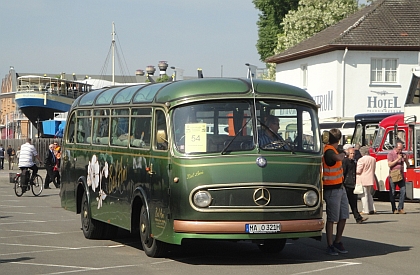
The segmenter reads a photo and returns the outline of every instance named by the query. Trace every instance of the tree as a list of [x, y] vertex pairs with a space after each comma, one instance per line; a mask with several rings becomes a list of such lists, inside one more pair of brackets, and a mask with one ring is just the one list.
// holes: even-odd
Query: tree
[[275, 52], [277, 54], [295, 45], [328, 27], [336, 23], [354, 12], [358, 9], [358, 0], [300, 0], [298, 9], [290, 11], [284, 18], [281, 24], [284, 32], [278, 35], [278, 43]]
[[164, 74], [160, 76], [156, 79], [156, 81], [157, 83], [166, 82], [170, 81], [169, 80], [169, 76], [165, 74]]
[[289, 10], [297, 8], [299, 0], [253, 0], [254, 6], [262, 12], [259, 15], [259, 19], [257, 23], [258, 29], [258, 34], [259, 38], [256, 45], [258, 52], [260, 56], [260, 60], [263, 61], [274, 54], [278, 42], [277, 35], [283, 32], [283, 27], [281, 24], [282, 20]]

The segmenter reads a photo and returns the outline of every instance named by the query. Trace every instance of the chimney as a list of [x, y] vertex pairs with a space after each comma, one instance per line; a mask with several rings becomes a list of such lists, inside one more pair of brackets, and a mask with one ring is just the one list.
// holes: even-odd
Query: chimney
[[165, 75], [166, 73], [166, 71], [168, 67], [168, 65], [166, 61], [161, 61], [158, 63], [158, 67], [160, 71], [160, 76]]
[[152, 75], [153, 76], [156, 70], [154, 66], [150, 65], [146, 67], [146, 71], [148, 75]]

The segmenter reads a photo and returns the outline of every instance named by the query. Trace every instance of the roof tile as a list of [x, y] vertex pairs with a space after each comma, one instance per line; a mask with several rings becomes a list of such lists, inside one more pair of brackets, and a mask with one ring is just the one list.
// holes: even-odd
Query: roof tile
[[420, 0], [377, 0], [370, 5], [360, 10], [340, 21], [336, 24], [325, 29], [291, 48], [271, 57], [267, 58], [266, 62], [275, 63], [282, 63], [326, 52], [344, 48], [366, 50], [420, 50]]

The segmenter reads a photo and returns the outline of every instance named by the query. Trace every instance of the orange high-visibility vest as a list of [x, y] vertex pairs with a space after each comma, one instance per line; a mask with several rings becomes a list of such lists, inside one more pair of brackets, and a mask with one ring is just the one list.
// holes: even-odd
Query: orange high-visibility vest
[[[323, 155], [323, 185], [333, 185], [342, 184], [343, 182], [343, 176], [342, 161], [336, 161], [335, 165], [331, 166], [326, 165], [325, 160]], [[326, 151], [331, 149], [332, 150], [338, 155], [338, 151], [331, 145], [328, 144], [324, 146], [324, 156]]]

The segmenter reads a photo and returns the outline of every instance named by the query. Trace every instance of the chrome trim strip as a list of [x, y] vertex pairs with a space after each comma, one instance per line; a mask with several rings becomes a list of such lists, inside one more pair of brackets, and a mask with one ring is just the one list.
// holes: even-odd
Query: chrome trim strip
[[298, 220], [276, 221], [206, 221], [196, 221], [174, 220], [174, 231], [178, 233], [190, 233], [213, 234], [227, 233], [232, 234], [250, 234], [245, 232], [245, 224], [250, 224], [280, 223], [281, 227], [281, 231], [278, 233], [286, 233], [307, 232], [322, 231], [324, 224], [324, 219], [311, 219], [309, 220]]
[[[316, 188], [316, 186], [308, 184], [292, 183], [266, 183], [262, 184], [248, 183], [235, 183], [231, 184], [222, 184], [204, 185], [198, 186], [191, 190], [189, 197], [189, 202], [191, 207], [195, 210], [199, 212], [258, 212], [262, 213], [273, 212], [290, 212], [313, 211], [319, 208], [321, 204], [321, 197], [320, 190]], [[312, 207], [309, 207], [305, 205], [285, 206], [238, 206], [211, 206], [211, 205], [207, 208], [200, 208], [194, 205], [193, 200], [193, 196], [195, 192], [202, 189], [212, 191], [220, 190], [245, 189], [249, 189], [268, 188], [266, 187], [277, 189], [288, 189], [305, 190], [309, 189], [313, 190], [317, 193], [318, 197], [318, 203]]]

